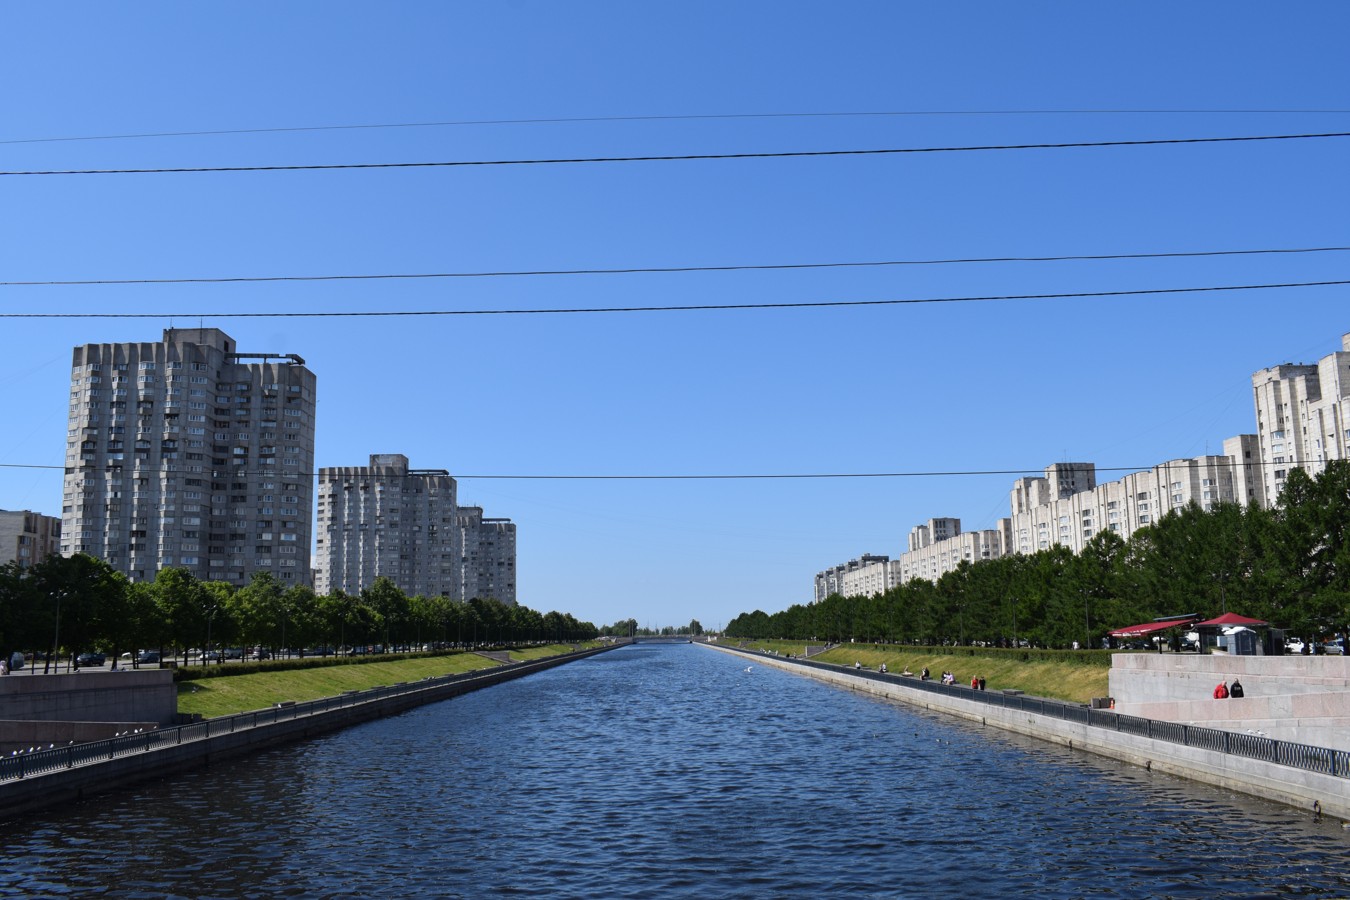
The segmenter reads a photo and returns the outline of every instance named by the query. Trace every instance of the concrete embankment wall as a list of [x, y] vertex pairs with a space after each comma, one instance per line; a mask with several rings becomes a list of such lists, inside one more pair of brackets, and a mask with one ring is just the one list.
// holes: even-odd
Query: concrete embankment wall
[[[1164, 721], [1182, 722], [1238, 732], [1258, 731], [1273, 739], [1350, 750], [1350, 656], [1256, 656], [1172, 654], [1115, 654], [1110, 677], [1110, 691], [1119, 713]], [[1212, 693], [1219, 682], [1229, 683], [1238, 678], [1244, 687], [1244, 697], [1215, 700]]]
[[378, 718], [393, 715], [424, 704], [446, 700], [468, 692], [532, 674], [613, 649], [609, 646], [493, 669], [463, 680], [410, 685], [407, 692], [255, 727], [249, 727], [175, 745], [158, 745], [152, 750], [12, 780], [0, 781], [0, 816], [9, 817], [48, 806], [71, 802], [109, 789], [196, 768], [277, 745], [294, 742]]
[[167, 726], [175, 720], [177, 696], [172, 670], [148, 669], [137, 670], [91, 671], [62, 674], [28, 674], [0, 678], [0, 707], [6, 720], [17, 721], [103, 722], [152, 722]]
[[1009, 731], [1130, 763], [1147, 769], [1198, 781], [1308, 810], [1319, 809], [1325, 814], [1350, 821], [1350, 779], [1120, 732], [1007, 707], [961, 698], [960, 689], [939, 693], [907, 687], [902, 683], [857, 677], [845, 669], [823, 669], [804, 666], [787, 659], [708, 644], [712, 648], [801, 675], [808, 676], [852, 690], [880, 696]]

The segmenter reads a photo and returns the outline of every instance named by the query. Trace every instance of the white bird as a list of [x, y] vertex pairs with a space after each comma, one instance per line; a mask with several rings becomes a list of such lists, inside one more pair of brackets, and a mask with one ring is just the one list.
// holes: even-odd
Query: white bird
[[750, 667], [746, 667], [745, 672], [749, 672], [752, 670], [753, 666], [748, 666]]

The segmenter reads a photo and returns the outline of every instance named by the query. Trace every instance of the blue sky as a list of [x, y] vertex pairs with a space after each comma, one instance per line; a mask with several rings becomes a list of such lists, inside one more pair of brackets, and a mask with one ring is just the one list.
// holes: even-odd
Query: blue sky
[[[1098, 291], [1350, 279], [1350, 253], [1192, 259], [871, 267], [777, 271], [240, 284], [0, 287], [3, 311], [154, 313], [151, 319], [0, 320], [0, 507], [60, 513], [61, 472], [12, 466], [62, 464], [71, 347], [87, 342], [158, 340], [164, 327], [202, 323], [229, 331], [244, 351], [300, 353], [319, 378], [318, 466], [363, 465], [370, 454], [396, 452], [459, 477], [461, 500], [518, 523], [520, 602], [597, 622], [724, 624], [739, 612], [809, 601], [813, 573], [864, 552], [898, 554], [912, 525], [943, 515], [980, 529], [1006, 513], [1012, 475], [829, 480], [502, 481], [469, 475], [773, 474], [1037, 470], [1058, 459], [1129, 468], [1219, 450], [1224, 437], [1254, 430], [1249, 375], [1262, 366], [1321, 358], [1350, 330], [1346, 287], [1181, 295], [798, 310], [421, 318], [225, 319], [211, 313], [540, 308], [857, 300]], [[0, 59], [0, 171], [731, 153], [1092, 141], [1350, 131], [1350, 113], [1254, 110], [1350, 110], [1350, 7], [1340, 4], [819, 3], [289, 3], [9, 4]], [[350, 171], [0, 177], [0, 281], [497, 271], [940, 259], [1350, 246], [1350, 139], [1265, 143], [826, 158]], [[299, 131], [68, 141], [33, 139], [351, 125], [546, 119], [583, 121]], [[788, 116], [782, 114], [1151, 109], [1151, 113]]]

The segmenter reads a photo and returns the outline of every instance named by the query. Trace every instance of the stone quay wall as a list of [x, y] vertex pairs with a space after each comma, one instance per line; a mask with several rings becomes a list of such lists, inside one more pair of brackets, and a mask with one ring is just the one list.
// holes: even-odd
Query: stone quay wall
[[1010, 707], [1003, 707], [961, 697], [962, 690], [932, 691], [907, 686], [898, 678], [861, 677], [846, 667], [832, 667], [707, 643], [708, 647], [801, 675], [812, 677], [844, 688], [878, 696], [1099, 755], [1158, 771], [1350, 821], [1350, 779], [1221, 752], [1122, 732]]
[[[451, 676], [345, 694], [330, 701], [280, 705], [276, 708], [71, 747], [45, 751], [0, 762], [0, 815], [11, 817], [40, 808], [73, 802], [113, 788], [201, 767], [277, 745], [298, 741], [508, 681], [611, 650], [613, 645], [522, 663], [515, 663], [464, 676]], [[27, 767], [14, 774], [19, 763]]]
[[85, 722], [150, 722], [168, 726], [175, 721], [177, 694], [171, 669], [146, 669], [136, 670], [97, 671], [89, 670], [65, 674], [24, 674], [0, 678], [0, 719], [16, 721]]
[[[1243, 733], [1256, 732], [1279, 740], [1350, 750], [1350, 656], [1255, 656], [1220, 654], [1113, 654], [1109, 689], [1119, 713], [1154, 719], [1199, 725]], [[1244, 697], [1215, 700], [1212, 693], [1220, 680], [1228, 684], [1239, 678], [1244, 688]]]

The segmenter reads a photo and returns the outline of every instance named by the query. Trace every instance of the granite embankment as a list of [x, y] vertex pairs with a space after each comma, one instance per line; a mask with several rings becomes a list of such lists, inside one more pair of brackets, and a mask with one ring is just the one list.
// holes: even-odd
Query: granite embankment
[[1137, 765], [1152, 771], [1178, 776], [1350, 821], [1350, 752], [1344, 749], [1312, 747], [1245, 733], [1231, 733], [1187, 723], [1147, 719], [1113, 710], [1025, 697], [1015, 692], [979, 692], [963, 686], [945, 686], [895, 674], [888, 675], [707, 643], [708, 647], [850, 689], [883, 697]]
[[269, 709], [201, 721], [192, 724], [124, 734], [107, 740], [75, 744], [0, 759], [0, 815], [11, 817], [50, 805], [71, 802], [106, 790], [199, 767], [271, 747], [311, 737], [535, 673], [614, 649], [609, 645], [476, 672], [374, 688], [303, 703], [283, 703]]

